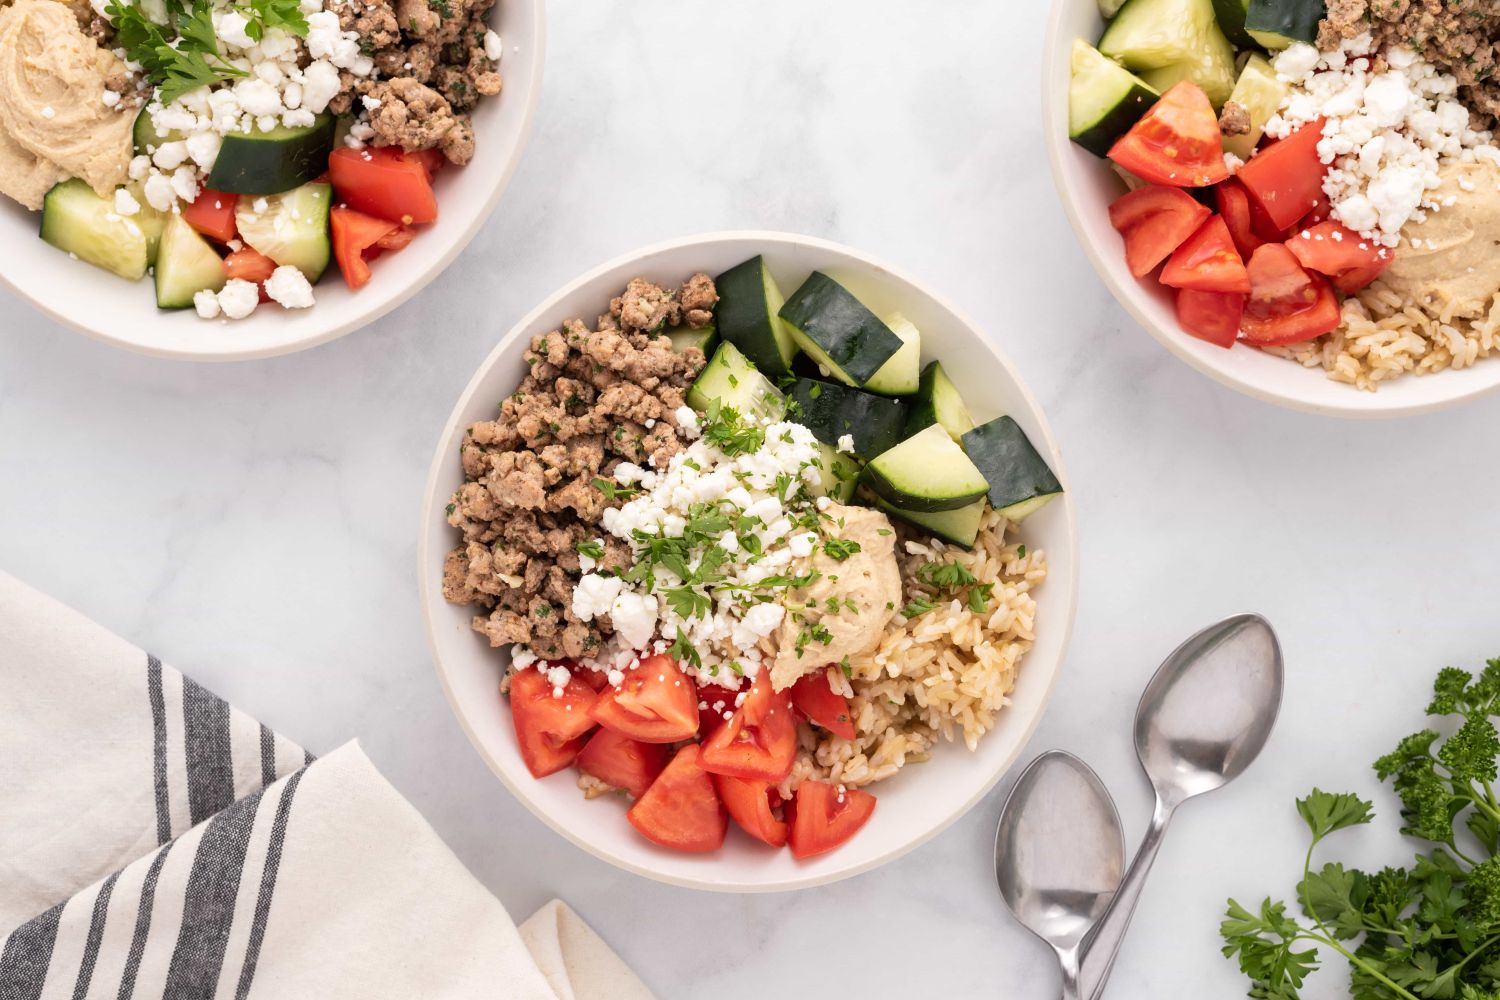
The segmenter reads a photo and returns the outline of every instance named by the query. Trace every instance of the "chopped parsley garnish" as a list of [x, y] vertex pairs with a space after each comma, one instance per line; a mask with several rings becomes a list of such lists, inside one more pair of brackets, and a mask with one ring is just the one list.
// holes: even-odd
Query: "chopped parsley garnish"
[[851, 667], [849, 656], [845, 655], [841, 660], [839, 664], [841, 670], [846, 678], [852, 678], [852, 665]]
[[684, 630], [679, 626], [677, 630], [676, 639], [668, 650], [669, 654], [680, 662], [688, 662], [694, 667], [702, 667], [701, 658]]
[[734, 407], [725, 406], [716, 398], [709, 405], [703, 416], [701, 437], [706, 441], [730, 457], [756, 452], [764, 445], [764, 430], [743, 418]]
[[[190, 5], [181, 0], [166, 0], [167, 25], [158, 25], [146, 16], [138, 5], [112, 0], [104, 10], [115, 29], [115, 46], [124, 49], [127, 60], [140, 64], [146, 77], [158, 87], [157, 98], [164, 104], [169, 104], [188, 92], [248, 75], [247, 71], [231, 64], [220, 51], [212, 19], [213, 7], [211, 0], [195, 0]], [[248, 4], [234, 8], [247, 18], [246, 35], [259, 42], [268, 28], [281, 28], [296, 36], [306, 36], [309, 26], [297, 0], [251, 0]]]
[[603, 559], [605, 552], [603, 544], [597, 540], [587, 540], [578, 542], [576, 548], [580, 554], [596, 560]]
[[795, 645], [796, 657], [801, 658], [807, 645], [811, 642], [817, 642], [825, 646], [832, 641], [832, 633], [820, 623], [806, 627], [798, 637]]
[[666, 593], [667, 603], [676, 614], [685, 620], [706, 617], [711, 608], [711, 601], [707, 596], [687, 586], [670, 589]]
[[932, 610], [936, 605], [932, 602], [924, 598], [916, 598], [907, 604], [902, 610], [902, 616], [908, 619], [914, 618]]
[[976, 583], [976, 579], [967, 569], [955, 563], [926, 563], [918, 569], [917, 575], [920, 580], [940, 589], [956, 589]]
[[590, 483], [603, 494], [607, 500], [626, 499], [634, 497], [639, 491], [636, 487], [622, 486], [604, 479], [595, 477]]
[[982, 614], [987, 610], [995, 584], [978, 584], [971, 588], [967, 600], [968, 607], [976, 614]]
[[861, 551], [861, 547], [858, 542], [847, 539], [829, 538], [824, 543], [824, 550], [830, 558], [841, 562], [846, 560], [852, 555]]
[[1018, 545], [1017, 558], [1025, 559], [1027, 553], [1027, 548], [1025, 544]]

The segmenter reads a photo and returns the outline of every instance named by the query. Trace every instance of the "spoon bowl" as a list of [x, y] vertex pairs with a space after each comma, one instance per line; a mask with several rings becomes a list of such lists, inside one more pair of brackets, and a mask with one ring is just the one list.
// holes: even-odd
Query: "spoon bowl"
[[1064, 996], [1076, 995], [1081, 946], [1098, 920], [1107, 910], [1119, 886], [1125, 862], [1122, 827], [1112, 799], [1097, 775], [1081, 759], [1056, 749], [1038, 757], [1019, 778], [1004, 805], [995, 843], [995, 871], [1001, 894], [1018, 921], [1057, 952], [1064, 972]]
[[1267, 620], [1256, 614], [1241, 614], [1226, 619], [1190, 637], [1167, 658], [1149, 683], [1140, 700], [1134, 733], [1137, 756], [1159, 797], [1173, 804], [1218, 788], [1239, 776], [1259, 754], [1269, 737], [1279, 712], [1283, 683], [1283, 666], [1279, 643]]

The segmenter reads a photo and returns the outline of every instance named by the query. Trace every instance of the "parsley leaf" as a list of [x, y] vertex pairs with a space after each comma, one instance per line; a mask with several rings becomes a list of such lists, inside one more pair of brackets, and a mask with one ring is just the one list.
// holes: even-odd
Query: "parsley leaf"
[[598, 540], [585, 540], [577, 543], [576, 549], [580, 554], [596, 560], [600, 560], [604, 557], [605, 551], [604, 545]]
[[924, 582], [938, 589], [953, 590], [975, 583], [976, 579], [966, 568], [956, 563], [926, 563], [917, 570], [917, 577]]
[[696, 667], [702, 667], [701, 658], [685, 631], [679, 626], [677, 630], [676, 638], [667, 651], [672, 657], [680, 662], [687, 662]]
[[170, 28], [155, 24], [135, 5], [112, 0], [104, 10], [116, 30], [115, 44], [125, 50], [127, 59], [139, 63], [148, 79], [158, 86], [157, 99], [167, 105], [190, 91], [248, 75], [245, 71], [228, 63], [220, 52], [212, 20], [212, 0], [197, 0], [189, 7], [176, 5]]
[[591, 480], [591, 484], [603, 494], [607, 500], [628, 499], [634, 496], [640, 491], [634, 487], [621, 486], [608, 480], [596, 477]]
[[923, 598], [916, 598], [910, 602], [902, 609], [901, 613], [903, 617], [909, 619], [917, 617], [933, 609], [937, 605]]
[[824, 543], [824, 549], [829, 557], [841, 562], [846, 560], [856, 553], [862, 551], [859, 543], [853, 540], [834, 538], [829, 538]]

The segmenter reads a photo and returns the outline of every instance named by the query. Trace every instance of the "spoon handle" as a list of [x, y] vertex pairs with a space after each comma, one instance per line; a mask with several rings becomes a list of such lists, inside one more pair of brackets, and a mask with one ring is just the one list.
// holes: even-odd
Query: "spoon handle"
[[1065, 950], [1059, 950], [1058, 955], [1062, 971], [1061, 1000], [1081, 1000], [1082, 996], [1080, 992], [1080, 953], [1078, 947]]
[[1109, 908], [1096, 926], [1092, 936], [1085, 946], [1081, 974], [1082, 996], [1091, 1000], [1101, 1000], [1110, 973], [1175, 808], [1158, 798], [1150, 826]]

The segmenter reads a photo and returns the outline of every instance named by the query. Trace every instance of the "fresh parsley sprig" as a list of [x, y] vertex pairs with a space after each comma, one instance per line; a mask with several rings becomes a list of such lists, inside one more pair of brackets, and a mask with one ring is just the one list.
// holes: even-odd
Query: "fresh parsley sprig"
[[1455, 717], [1459, 722], [1446, 739], [1434, 728], [1408, 736], [1373, 765], [1379, 779], [1390, 781], [1401, 803], [1402, 833], [1432, 845], [1409, 869], [1387, 868], [1373, 875], [1332, 861], [1314, 870], [1313, 852], [1329, 834], [1374, 820], [1373, 804], [1352, 794], [1331, 794], [1316, 789], [1296, 805], [1312, 836], [1296, 895], [1306, 921], [1287, 915], [1285, 903], [1267, 898], [1253, 911], [1231, 899], [1221, 929], [1226, 957], [1235, 958], [1251, 982], [1250, 996], [1272, 1000], [1298, 1000], [1305, 978], [1319, 966], [1318, 946], [1340, 953], [1350, 965], [1350, 995], [1358, 1000], [1496, 1000], [1500, 995], [1500, 805], [1494, 790], [1500, 742], [1493, 719], [1500, 710], [1500, 660], [1491, 660], [1478, 677], [1450, 667], [1438, 673], [1428, 715]]

